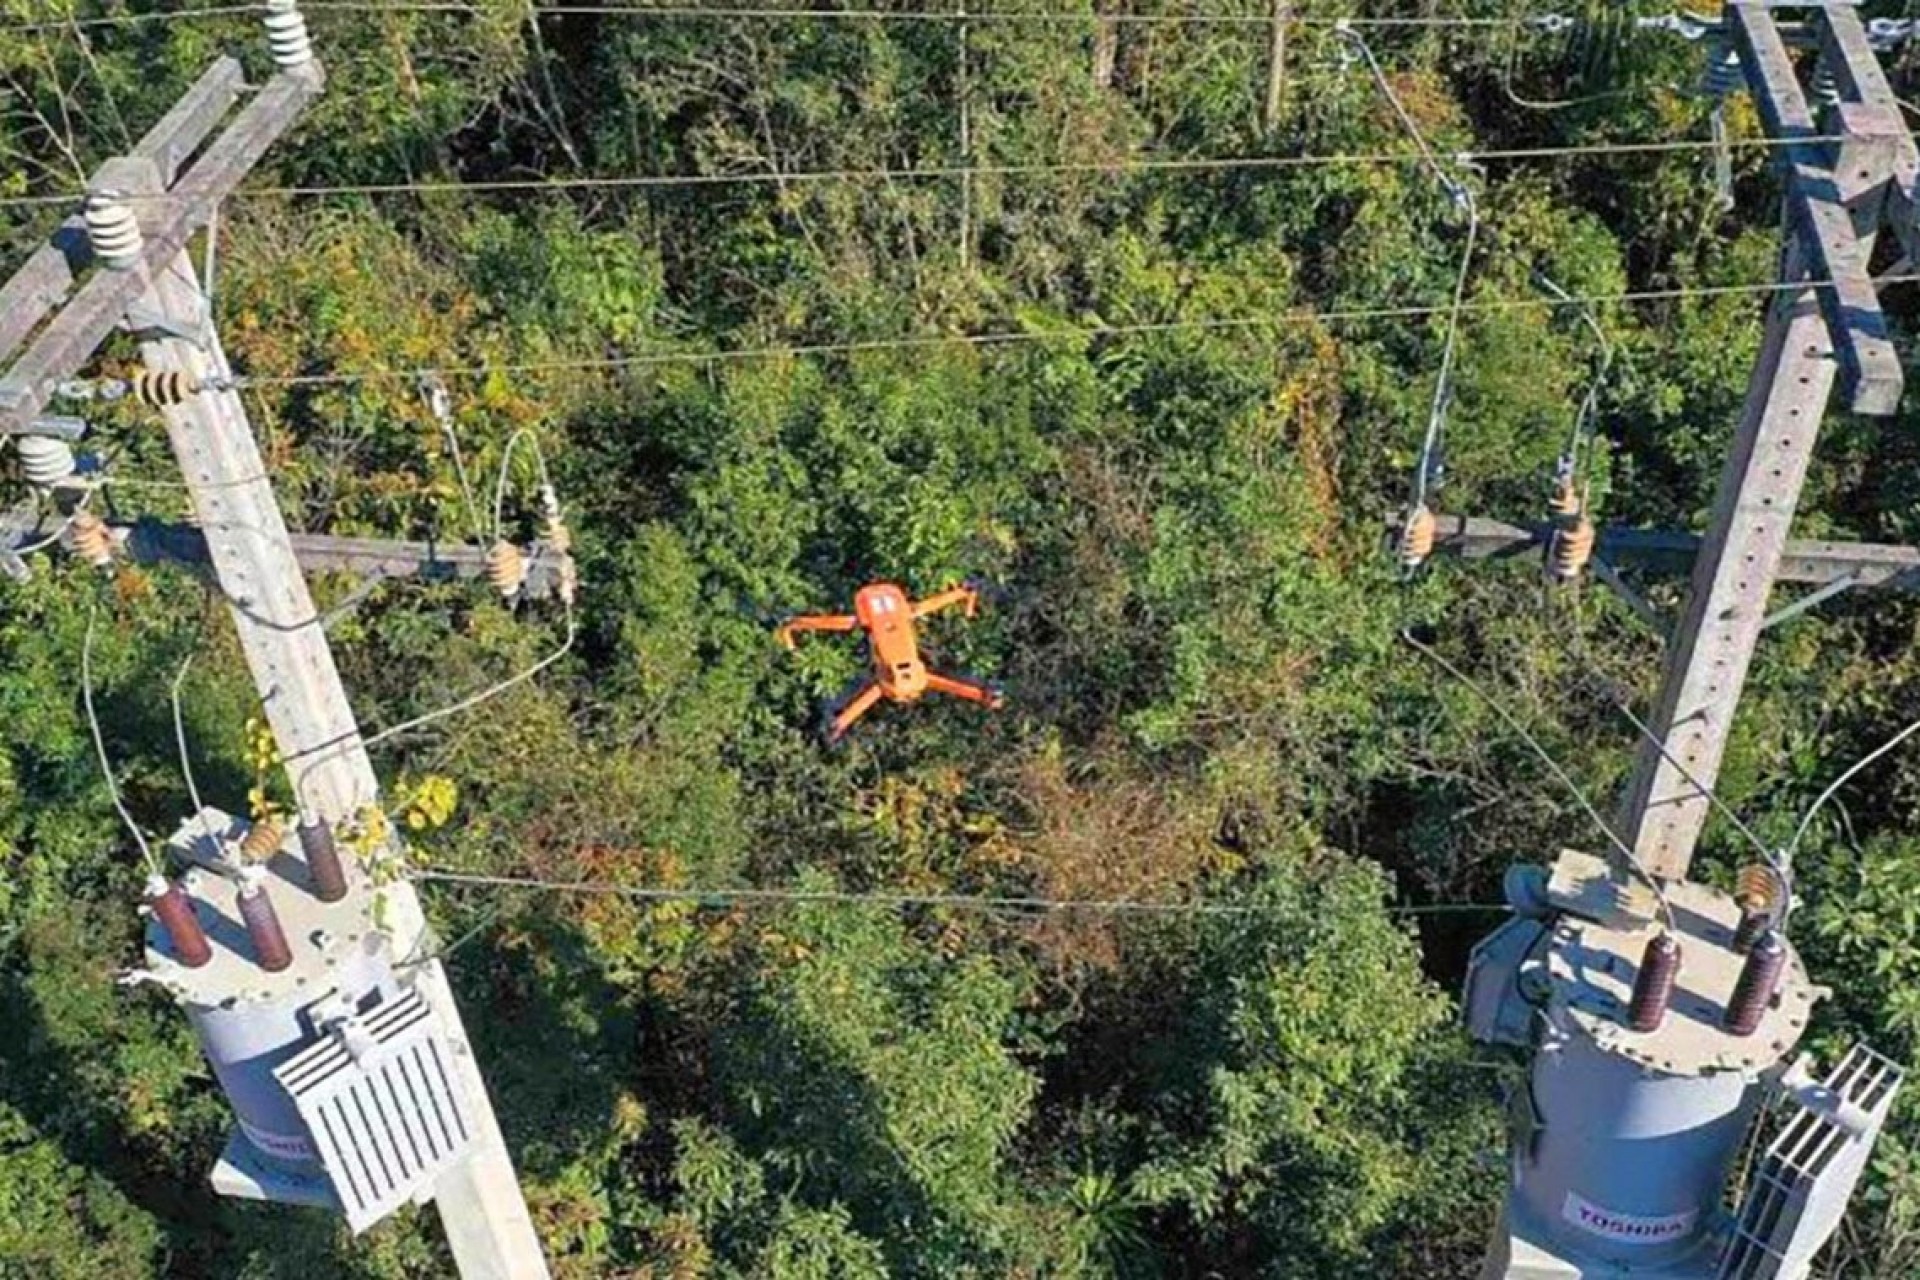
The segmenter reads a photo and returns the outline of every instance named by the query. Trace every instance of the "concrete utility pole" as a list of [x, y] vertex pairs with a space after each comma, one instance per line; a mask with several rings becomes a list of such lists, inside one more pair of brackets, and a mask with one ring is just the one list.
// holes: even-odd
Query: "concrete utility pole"
[[[1788, 543], [1788, 533], [1822, 416], [1837, 381], [1854, 413], [1888, 415], [1897, 409], [1903, 379], [1868, 266], [1883, 224], [1910, 254], [1920, 245], [1912, 202], [1920, 162], [1853, 6], [1727, 2], [1718, 54], [1733, 49], [1771, 137], [1781, 140], [1788, 226], [1784, 278], [1809, 285], [1776, 298], [1707, 532], [1698, 542], [1687, 606], [1673, 634], [1656, 710], [1605, 859], [1564, 850], [1550, 869], [1514, 867], [1507, 885], [1516, 916], [1476, 948], [1467, 982], [1466, 1021], [1477, 1038], [1529, 1052], [1529, 1082], [1513, 1099], [1512, 1188], [1482, 1274], [1489, 1280], [1635, 1277], [1639, 1280], [1802, 1278], [1838, 1224], [1902, 1079], [1900, 1068], [1859, 1047], [1822, 1081], [1794, 1054], [1818, 993], [1784, 934], [1792, 888], [1775, 855], [1743, 872], [1735, 896], [1686, 879], [1775, 580], [1816, 578], [1829, 595], [1853, 583], [1913, 584], [1914, 558], [1899, 549]], [[1781, 1099], [1787, 1114], [1778, 1137], [1756, 1158], [1737, 1217], [1723, 1212], [1739, 1151], [1768, 1100]], [[1601, 552], [1668, 559], [1690, 548], [1670, 535], [1618, 534], [1600, 540]], [[1451, 530], [1456, 545], [1496, 553], [1514, 533], [1467, 520]], [[1817, 122], [1788, 46], [1813, 47], [1814, 82], [1829, 98]], [[1776, 18], [1786, 9], [1808, 9], [1807, 23], [1786, 32]]]
[[[0, 362], [20, 352], [0, 379], [0, 432], [38, 440], [62, 429], [41, 416], [49, 402], [117, 327], [135, 332], [149, 374], [181, 376], [162, 416], [194, 505], [203, 553], [226, 598], [301, 812], [297, 834], [260, 815], [249, 825], [209, 808], [184, 824], [173, 851], [200, 866], [177, 882], [153, 876], [147, 973], [184, 1004], [241, 1124], [212, 1176], [223, 1193], [334, 1207], [359, 1231], [409, 1200], [436, 1202], [462, 1277], [539, 1280], [548, 1274], [519, 1185], [415, 893], [397, 873], [393, 846], [369, 839], [365, 861], [351, 857], [349, 833], [368, 822], [380, 791], [326, 639], [223, 351], [186, 244], [325, 83], [302, 20], [290, 0], [272, 0], [265, 19], [277, 72], [210, 144], [205, 141], [241, 98], [244, 77], [233, 59], [217, 62], [131, 154], [108, 162], [95, 177], [85, 216], [70, 221], [0, 292]], [[112, 533], [92, 518], [71, 533], [99, 561], [112, 555]]]

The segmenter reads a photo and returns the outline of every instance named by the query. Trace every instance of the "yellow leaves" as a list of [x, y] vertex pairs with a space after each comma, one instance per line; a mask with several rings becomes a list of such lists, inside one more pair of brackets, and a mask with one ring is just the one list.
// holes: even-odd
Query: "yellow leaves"
[[452, 780], [442, 775], [429, 774], [412, 783], [403, 782], [396, 790], [400, 817], [407, 829], [415, 832], [438, 829], [450, 819], [458, 803], [458, 788]]
[[283, 761], [272, 728], [260, 717], [250, 717], [245, 723], [245, 759], [256, 774], [262, 774]]

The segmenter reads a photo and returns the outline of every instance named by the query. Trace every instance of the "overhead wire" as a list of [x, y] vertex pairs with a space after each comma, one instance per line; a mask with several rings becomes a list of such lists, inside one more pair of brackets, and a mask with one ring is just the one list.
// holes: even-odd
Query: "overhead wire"
[[[1271, 16], [1207, 11], [1188, 13], [1100, 13], [1037, 9], [1004, 9], [963, 15], [951, 10], [745, 5], [679, 5], [532, 3], [526, 6], [530, 19], [557, 17], [608, 17], [683, 20], [749, 19], [771, 21], [869, 21], [885, 23], [923, 23], [975, 21], [1081, 26], [1107, 21], [1122, 25], [1270, 27]], [[0, 27], [0, 36], [126, 25], [166, 23], [264, 13], [262, 4], [229, 4], [143, 12], [108, 14], [57, 22], [22, 23]], [[1328, 27], [1341, 20], [1370, 28], [1421, 30], [1480, 30], [1511, 25], [1515, 18], [1454, 15], [1356, 16], [1346, 19], [1307, 15], [1291, 20], [1301, 27]], [[306, 14], [343, 13], [480, 16], [476, 5], [445, 0], [307, 0], [300, 6]], [[1565, 14], [1540, 14], [1533, 21], [1565, 20]]]
[[1782, 856], [1784, 864], [1790, 871], [1793, 858], [1821, 808], [1827, 803], [1852, 779], [1920, 730], [1920, 720], [1915, 720], [1858, 761], [1837, 777], [1816, 799], [1803, 816]]
[[[919, 350], [943, 347], [982, 347], [1182, 333], [1216, 332], [1422, 318], [1452, 311], [1451, 304], [1356, 307], [1189, 320], [1053, 327], [1042, 330], [1012, 330], [973, 334], [934, 334], [833, 342], [644, 353], [552, 360], [410, 367], [282, 375], [240, 375], [220, 380], [221, 388], [313, 388], [422, 378], [477, 378], [500, 374], [608, 371], [646, 367]], [[1834, 288], [1833, 281], [1802, 278], [1743, 284], [1676, 286], [1572, 297], [1571, 301], [1591, 305], [1749, 297]], [[1543, 309], [1561, 303], [1543, 298], [1487, 298], [1463, 302], [1461, 314], [1480, 314]], [[1881, 286], [1920, 282], [1920, 271], [1879, 277]], [[63, 384], [66, 393], [113, 380], [78, 380]]]
[[[1432, 157], [1417, 150], [1265, 156], [1153, 156], [1102, 160], [974, 164], [697, 174], [592, 175], [567, 177], [244, 186], [227, 195], [227, 201], [268, 198], [313, 199], [353, 196], [539, 194], [572, 191], [642, 190], [726, 186], [789, 186], [802, 184], [931, 181], [972, 178], [1280, 171], [1326, 167], [1363, 167], [1429, 163]], [[1460, 152], [1458, 158], [1477, 164], [1711, 152], [1718, 145], [1710, 139], [1661, 139], [1492, 149]], [[0, 197], [0, 208], [70, 207], [85, 199], [87, 192], [74, 191]], [[1838, 134], [1788, 139], [1759, 137], [1728, 140], [1731, 147], [1762, 150], [1844, 141]], [[120, 198], [129, 205], [173, 202], [182, 198], [171, 191], [126, 194]]]
[[1402, 638], [1470, 690], [1514, 732], [1548, 768], [1624, 861], [1624, 865], [1649, 888], [1656, 900], [1670, 930], [1677, 931], [1674, 910], [1663, 885], [1647, 870], [1634, 851], [1612, 829], [1572, 777], [1538, 741], [1519, 719], [1469, 675], [1413, 634], [1410, 628], [1402, 628]]
[[[621, 896], [645, 901], [682, 902], [714, 907], [759, 904], [824, 904], [885, 907], [910, 907], [1161, 915], [1254, 916], [1274, 914], [1279, 909], [1259, 905], [1193, 901], [1183, 902], [1128, 899], [1081, 899], [1015, 895], [922, 894], [839, 890], [804, 890], [757, 888], [701, 889], [625, 885], [613, 882], [560, 880], [529, 876], [495, 875], [431, 867], [411, 869], [408, 874], [416, 880], [497, 888]], [[1390, 914], [1409, 915], [1500, 912], [1509, 909], [1505, 903], [1392, 904], [1385, 908]]]
[[92, 660], [99, 610], [99, 596], [97, 592], [90, 594], [88, 616], [81, 653], [81, 687], [83, 703], [97, 757], [110, 798], [125, 827], [132, 835], [148, 871], [154, 875], [162, 874], [162, 866], [145, 835], [125, 804], [112, 770], [94, 700]]
[[1452, 382], [1462, 312], [1480, 227], [1479, 208], [1468, 185], [1441, 164], [1418, 125], [1399, 98], [1365, 38], [1345, 23], [1335, 26], [1336, 34], [1361, 57], [1378, 91], [1385, 98], [1426, 165], [1454, 205], [1466, 216], [1466, 232], [1453, 289], [1442, 355], [1416, 471], [1411, 511], [1424, 510], [1430, 489], [1438, 485], [1439, 451], [1442, 447], [1444, 426], [1453, 393]]

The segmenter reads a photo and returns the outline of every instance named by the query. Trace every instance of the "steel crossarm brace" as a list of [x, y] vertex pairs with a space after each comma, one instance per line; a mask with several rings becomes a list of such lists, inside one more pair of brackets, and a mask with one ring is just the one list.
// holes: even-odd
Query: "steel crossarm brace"
[[[0, 286], [0, 362], [11, 356], [45, 317], [66, 298], [80, 272], [92, 263], [92, 250], [81, 215], [69, 216], [47, 243], [41, 246], [13, 276]], [[245, 79], [239, 62], [229, 56], [218, 60], [129, 153], [156, 166], [162, 186], [172, 185], [186, 162], [236, 103]], [[134, 209], [144, 228], [155, 223], [157, 211], [143, 202]], [[90, 186], [97, 188], [103, 179], [98, 172]]]
[[[1920, 591], [1920, 547], [1821, 540], [1794, 540], [1786, 543], [1775, 581], [1823, 586], [1845, 578], [1857, 586]], [[1546, 524], [1520, 525], [1483, 517], [1441, 515], [1437, 518], [1436, 553], [1454, 553], [1468, 559], [1504, 559], [1541, 552], [1551, 529]], [[1608, 527], [1598, 531], [1595, 555], [1615, 564], [1629, 563], [1668, 573], [1688, 573], [1702, 544], [1701, 536], [1687, 532]]]
[[44, 409], [60, 382], [72, 376], [123, 321], [154, 282], [183, 253], [192, 235], [207, 223], [215, 206], [237, 186], [323, 86], [317, 63], [276, 75], [170, 190], [171, 199], [138, 202], [152, 215], [140, 219], [145, 241], [142, 262], [130, 271], [97, 270], [17, 361], [0, 384], [0, 434], [22, 431]]
[[[431, 581], [480, 578], [486, 574], [486, 549], [464, 544], [446, 544], [294, 533], [289, 535], [296, 559], [304, 573], [337, 572], [361, 577], [422, 578]], [[144, 519], [134, 522], [108, 522], [108, 533], [133, 561], [145, 564], [172, 563], [198, 569], [212, 565], [205, 529], [191, 525]], [[528, 599], [543, 599], [556, 593], [561, 577], [561, 558], [542, 543], [525, 550], [526, 575], [518, 593]], [[30, 545], [57, 535], [59, 522], [33, 521], [31, 510], [26, 524], [9, 538], [0, 536], [0, 552], [20, 544]]]
[[[1891, 170], [1873, 139], [1842, 141], [1835, 156], [1813, 139], [1822, 136], [1770, 11], [1745, 4], [1729, 4], [1728, 11], [1746, 75], [1770, 137], [1786, 143], [1782, 157], [1787, 205], [1810, 276], [1839, 361], [1842, 385], [1855, 412], [1885, 416], [1898, 410], [1904, 374], [1868, 267]], [[1857, 30], [1859, 17], [1849, 10], [1829, 16], [1829, 31], [1835, 21], [1849, 19]], [[1842, 125], [1861, 122], [1859, 112], [1837, 115]]]

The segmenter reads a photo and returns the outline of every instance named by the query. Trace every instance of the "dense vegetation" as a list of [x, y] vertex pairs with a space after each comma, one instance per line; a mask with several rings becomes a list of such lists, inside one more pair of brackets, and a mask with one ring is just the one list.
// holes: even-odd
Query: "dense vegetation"
[[[1595, 796], [1618, 790], [1635, 744], [1609, 697], [1647, 705], [1661, 645], [1600, 589], [1546, 597], [1534, 564], [1444, 565], [1404, 587], [1377, 548], [1382, 518], [1403, 500], [1446, 325], [1433, 308], [1452, 290], [1462, 226], [1432, 175], [1408, 162], [1143, 170], [1141, 158], [1404, 154], [1402, 126], [1324, 25], [1295, 29], [1282, 111], [1266, 122], [1264, 25], [970, 22], [903, 21], [531, 16], [522, 0], [476, 0], [465, 13], [315, 11], [331, 88], [250, 185], [431, 184], [403, 194], [248, 194], [221, 219], [217, 312], [293, 523], [317, 531], [465, 539], [475, 523], [422, 393], [408, 377], [288, 384], [293, 374], [450, 369], [457, 428], [482, 489], [516, 428], [536, 431], [576, 520], [585, 590], [574, 652], [482, 713], [394, 739], [378, 761], [394, 787], [451, 778], [458, 810], [418, 848], [440, 866], [638, 885], [799, 887], [1225, 902], [1260, 914], [1130, 917], [810, 903], [732, 908], [424, 885], [556, 1273], [568, 1277], [1463, 1275], [1479, 1252], [1501, 1187], [1500, 1063], [1468, 1046], [1451, 1013], [1465, 950], [1494, 917], [1399, 909], [1496, 901], [1503, 867], [1599, 838], [1495, 715], [1398, 638], [1416, 625], [1517, 712]], [[253, 701], [223, 604], [182, 573], [126, 568], [109, 579], [46, 558], [0, 591], [0, 1276], [422, 1277], [446, 1272], [433, 1216], [412, 1210], [354, 1241], [329, 1217], [215, 1199], [203, 1179], [229, 1123], [176, 1010], [111, 978], [136, 960], [138, 869], [94, 763], [77, 678], [89, 609], [106, 742], [138, 820], [164, 833], [187, 811], [166, 692], [187, 654], [186, 725], [208, 799], [244, 806]], [[1574, 308], [1541, 308], [1543, 274], [1577, 296], [1769, 282], [1778, 228], [1764, 151], [1738, 151], [1736, 209], [1722, 212], [1701, 150], [1489, 161], [1468, 171], [1487, 223], [1470, 279], [1443, 507], [1531, 520], [1599, 354]], [[1440, 153], [1707, 136], [1695, 47], [1662, 35], [1609, 43], [1503, 28], [1377, 31], [1371, 39], [1407, 109]], [[0, 0], [0, 196], [72, 192], [223, 50], [266, 70], [248, 18], [74, 26], [129, 0]], [[1604, 387], [1595, 498], [1609, 520], [1698, 527], [1760, 333], [1764, 296], [1735, 291], [1597, 307], [1617, 357]], [[1833, 772], [1920, 711], [1913, 603], [1844, 597], [1766, 638], [1725, 775], [1724, 797], [1776, 840]], [[1834, 992], [1813, 1041], [1828, 1054], [1859, 1036], [1908, 1061], [1920, 1036], [1920, 754], [1901, 754], [1844, 797], [1809, 839], [1799, 943]], [[850, 644], [779, 652], [767, 628], [786, 611], [835, 607], [876, 576], [927, 592], [972, 574], [996, 588], [981, 621], [934, 628], [941, 659], [1003, 680], [1010, 707], [884, 709], [837, 754], [814, 739], [815, 708], [858, 671]], [[476, 588], [387, 583], [332, 629], [363, 722], [388, 726], [526, 665], [563, 635], [551, 606], [508, 612]], [[1833, 416], [1798, 525], [1807, 535], [1920, 540], [1920, 431]], [[1912, 1091], [1834, 1273], [1909, 1276], [1920, 1201]], [[122, 514], [185, 510], [152, 420], [121, 405], [98, 410]], [[463, 183], [647, 174], [752, 176], [726, 185], [462, 191]], [[61, 210], [0, 205], [11, 265]], [[1302, 17], [1411, 11], [1410, 0], [1299, 0]], [[1741, 846], [1716, 822], [1698, 865], [1725, 883]], [[795, 176], [976, 164], [973, 178]], [[1458, 0], [1447, 12], [1497, 17], [1537, 6]], [[506, 515], [534, 515], [521, 473]]]

